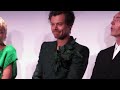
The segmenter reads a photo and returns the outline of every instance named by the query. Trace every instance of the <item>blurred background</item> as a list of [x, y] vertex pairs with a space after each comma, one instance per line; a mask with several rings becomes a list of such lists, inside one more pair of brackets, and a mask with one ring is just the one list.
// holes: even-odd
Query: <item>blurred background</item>
[[[41, 44], [45, 41], [54, 41], [55, 39], [52, 34], [49, 21], [48, 22], [48, 17], [49, 11], [0, 11], [0, 17], [2, 17], [5, 21], [7, 24], [8, 31], [7, 35], [6, 44], [11, 44], [16, 48], [18, 59], [17, 63], [18, 69], [18, 74], [16, 78], [17, 79], [32, 79], [32, 76], [37, 64], [39, 52], [40, 52]], [[110, 37], [110, 32], [111, 22], [113, 18], [113, 16], [119, 11], [74, 11], [76, 18], [72, 29], [71, 34], [75, 38], [78, 43], [84, 45], [88, 47], [90, 51], [89, 61], [85, 74], [84, 73], [83, 79], [89, 79], [91, 76], [93, 68], [95, 63], [96, 57], [99, 51], [106, 48], [111, 46], [114, 45], [115, 41], [115, 38], [111, 36]]]

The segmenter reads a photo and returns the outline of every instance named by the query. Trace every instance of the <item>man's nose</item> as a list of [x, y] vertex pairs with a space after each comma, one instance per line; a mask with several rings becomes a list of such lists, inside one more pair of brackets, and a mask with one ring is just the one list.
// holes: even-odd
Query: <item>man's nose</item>
[[58, 29], [57, 25], [54, 25], [53, 29], [55, 30]]

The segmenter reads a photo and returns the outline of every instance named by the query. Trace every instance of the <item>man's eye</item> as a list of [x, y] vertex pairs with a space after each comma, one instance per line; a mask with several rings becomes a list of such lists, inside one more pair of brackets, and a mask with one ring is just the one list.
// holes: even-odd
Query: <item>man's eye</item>
[[63, 24], [61, 23], [57, 24], [61, 26]]

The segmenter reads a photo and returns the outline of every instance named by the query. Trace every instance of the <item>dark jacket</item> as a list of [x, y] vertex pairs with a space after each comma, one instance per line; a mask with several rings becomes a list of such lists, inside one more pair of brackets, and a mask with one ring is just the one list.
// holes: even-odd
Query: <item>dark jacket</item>
[[116, 55], [114, 59], [112, 60], [113, 55], [115, 46], [111, 46], [113, 47], [110, 47], [106, 49], [99, 52], [97, 57], [96, 60], [95, 65], [93, 71], [93, 75], [92, 73], [91, 79], [120, 79], [120, 52]]
[[85, 72], [88, 62], [89, 53], [89, 49], [87, 47], [80, 45], [74, 41], [74, 40], [71, 36], [71, 40], [63, 47], [61, 47], [63, 48], [59, 50], [61, 51], [57, 51], [57, 43], [56, 41], [52, 42], [44, 42], [41, 47], [41, 51], [40, 51], [38, 63], [36, 67], [35, 71], [32, 77], [32, 79], [81, 79], [83, 76]]

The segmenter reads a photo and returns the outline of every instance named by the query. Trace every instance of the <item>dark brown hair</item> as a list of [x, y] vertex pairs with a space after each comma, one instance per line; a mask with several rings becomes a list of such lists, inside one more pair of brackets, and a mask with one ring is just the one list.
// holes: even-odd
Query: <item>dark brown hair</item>
[[50, 11], [49, 15], [49, 19], [50, 21], [52, 16], [56, 16], [62, 14], [66, 15], [65, 16], [65, 23], [68, 25], [72, 26], [74, 22], [75, 18], [74, 13], [71, 11]]

